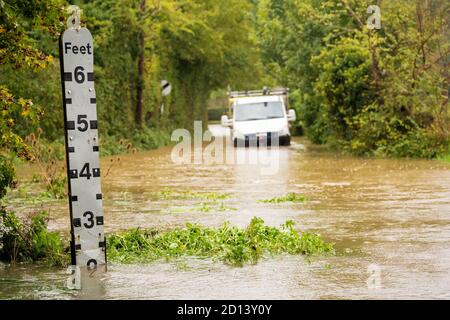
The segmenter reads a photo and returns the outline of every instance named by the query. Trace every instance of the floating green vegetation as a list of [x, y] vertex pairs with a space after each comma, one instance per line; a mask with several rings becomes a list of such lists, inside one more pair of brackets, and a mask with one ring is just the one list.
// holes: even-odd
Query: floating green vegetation
[[212, 192], [210, 192], [174, 191], [170, 189], [166, 189], [157, 193], [158, 199], [163, 200], [201, 200], [201, 202], [192, 208], [185, 208], [183, 207], [179, 208], [171, 209], [171, 212], [216, 212], [235, 211], [236, 209], [228, 206], [224, 203], [220, 201], [231, 198], [228, 194], [224, 194]]
[[213, 202], [203, 202], [198, 206], [197, 206], [190, 210], [192, 211], [205, 212], [205, 213], [210, 212], [220, 212], [235, 211], [238, 209], [226, 206], [224, 203], [220, 203], [215, 201]]
[[187, 207], [178, 207], [170, 209], [171, 214], [172, 213], [194, 212], [201, 212], [205, 213], [216, 212], [222, 212], [237, 211], [237, 209], [236, 208], [230, 207], [225, 204], [221, 202], [203, 202], [191, 208]]
[[272, 198], [273, 199], [258, 200], [258, 202], [263, 203], [275, 203], [294, 202], [305, 202], [308, 200], [305, 196], [293, 193], [290, 193], [284, 196]]
[[230, 196], [227, 194], [223, 194], [212, 192], [203, 192], [181, 191], [175, 191], [170, 189], [166, 189], [162, 191], [156, 193], [157, 198], [161, 200], [196, 200], [215, 201], [228, 199]]
[[228, 194], [224, 194], [212, 192], [208, 192], [204, 193], [198, 193], [198, 196], [203, 199], [210, 201], [215, 201], [229, 199], [230, 197], [230, 195]]
[[440, 157], [439, 160], [445, 162], [450, 163], [450, 154], [448, 154], [448, 155]]
[[34, 205], [44, 203], [59, 201], [63, 200], [60, 196], [56, 196], [55, 192], [44, 190], [46, 191], [41, 191], [36, 188], [31, 184], [24, 183], [14, 190], [10, 190], [4, 198], [0, 199], [0, 205], [6, 206], [6, 204], [11, 205]]
[[160, 233], [156, 231], [137, 229], [108, 236], [108, 259], [122, 263], [150, 262], [164, 258], [168, 260], [185, 256], [193, 256], [203, 258], [209, 258], [233, 265], [240, 266], [248, 262], [255, 263], [265, 255], [272, 255], [285, 253], [294, 255], [299, 254], [307, 255], [324, 254], [335, 254], [334, 248], [332, 244], [324, 242], [319, 235], [311, 233], [304, 233], [300, 234], [294, 230], [294, 225], [293, 221], [288, 221], [279, 228], [266, 226], [261, 218], [254, 217], [246, 228], [233, 227], [226, 223], [216, 229], [188, 223], [185, 228]]

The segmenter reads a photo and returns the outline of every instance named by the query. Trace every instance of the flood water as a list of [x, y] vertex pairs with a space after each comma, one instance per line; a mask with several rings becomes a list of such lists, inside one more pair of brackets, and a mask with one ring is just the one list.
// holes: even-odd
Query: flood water
[[[401, 299], [450, 299], [450, 166], [437, 161], [364, 159], [336, 155], [322, 151], [299, 139], [294, 139], [292, 146], [279, 148], [279, 171], [274, 175], [262, 175], [261, 165], [223, 164], [174, 164], [171, 160], [171, 148], [120, 156], [120, 161], [112, 166], [109, 173], [102, 181], [106, 232], [139, 227], [165, 229], [182, 226], [188, 221], [216, 227], [226, 221], [245, 227], [254, 216], [262, 217], [268, 225], [278, 226], [288, 220], [294, 220], [299, 231], [307, 230], [320, 233], [325, 240], [335, 243], [340, 255], [329, 257], [280, 256], [263, 258], [258, 264], [232, 268], [220, 262], [192, 258], [178, 262], [160, 262], [130, 265], [110, 264], [107, 272], [84, 278], [82, 291], [66, 290], [67, 270], [55, 268], [0, 265], [0, 298], [57, 299]], [[155, 197], [155, 193], [162, 190], [228, 193], [231, 197], [223, 201], [225, 206], [234, 210], [201, 212], [198, 208], [198, 200], [174, 200]], [[40, 208], [50, 211], [50, 228], [67, 233], [69, 229], [68, 204], [64, 200], [35, 205], [26, 201], [15, 201], [10, 208], [22, 213]], [[264, 204], [256, 201], [286, 194], [290, 192], [306, 195], [310, 200], [303, 203]], [[33, 168], [24, 168], [21, 173], [23, 179], [30, 179]], [[105, 174], [111, 163], [111, 158], [102, 159], [102, 169]]]

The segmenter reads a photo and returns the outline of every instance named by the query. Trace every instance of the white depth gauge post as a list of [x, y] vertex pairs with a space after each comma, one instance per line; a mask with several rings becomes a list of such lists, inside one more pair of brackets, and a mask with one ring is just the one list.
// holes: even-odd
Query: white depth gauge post
[[88, 29], [80, 27], [79, 10], [78, 8], [68, 20], [68, 28], [60, 38], [60, 57], [64, 112], [66, 152], [69, 198], [71, 229], [71, 253], [72, 265], [94, 269], [98, 266], [106, 264], [106, 244], [104, 230], [104, 219], [102, 207], [102, 195], [100, 181], [99, 148], [96, 103], [96, 97], [94, 85], [94, 72], [93, 39]]

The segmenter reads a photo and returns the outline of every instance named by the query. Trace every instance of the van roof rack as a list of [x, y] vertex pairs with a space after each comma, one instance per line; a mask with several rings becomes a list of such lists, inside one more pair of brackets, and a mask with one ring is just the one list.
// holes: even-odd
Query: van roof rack
[[232, 91], [228, 92], [228, 96], [233, 99], [233, 98], [246, 97], [264, 96], [268, 95], [270, 96], [285, 95], [287, 96], [289, 92], [289, 88], [269, 88], [265, 87], [261, 90], [243, 91]]

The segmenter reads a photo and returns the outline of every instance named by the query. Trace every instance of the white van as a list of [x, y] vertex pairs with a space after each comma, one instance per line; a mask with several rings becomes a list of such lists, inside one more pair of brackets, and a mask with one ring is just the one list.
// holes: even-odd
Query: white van
[[278, 138], [279, 145], [290, 145], [291, 136], [290, 132], [289, 123], [296, 120], [296, 115], [295, 110], [287, 110], [288, 96], [288, 89], [277, 89], [271, 90], [266, 88], [261, 91], [229, 92], [230, 106], [233, 115], [231, 120], [227, 115], [223, 115], [221, 119], [222, 126], [231, 128], [233, 142], [235, 147], [240, 146], [259, 146], [261, 142], [270, 145], [274, 144], [274, 139]]

